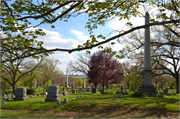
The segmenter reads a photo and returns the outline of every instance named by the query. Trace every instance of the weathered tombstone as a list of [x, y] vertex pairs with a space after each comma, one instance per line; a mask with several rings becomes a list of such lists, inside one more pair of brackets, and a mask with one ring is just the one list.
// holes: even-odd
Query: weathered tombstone
[[117, 95], [117, 98], [121, 98], [121, 93]]
[[99, 90], [100, 92], [102, 90], [100, 85]]
[[37, 94], [38, 98], [40, 95], [41, 94]]
[[7, 98], [8, 96], [10, 100], [12, 98], [11, 94], [8, 94]]
[[124, 92], [122, 91], [118, 91], [117, 89], [117, 93], [119, 94]]
[[[146, 27], [145, 30], [145, 36], [144, 51], [144, 70], [142, 72], [142, 80], [143, 80], [140, 86], [139, 85], [138, 93], [142, 94], [143, 93], [149, 95], [153, 95], [157, 94], [156, 88], [155, 88], [153, 84], [153, 80], [152, 77], [153, 79], [152, 73], [151, 66], [150, 45], [150, 27]], [[150, 13], [146, 12], [145, 19], [145, 25], [149, 24], [149, 14]]]
[[72, 98], [72, 100], [75, 100], [77, 98]]
[[68, 98], [65, 98], [64, 101], [66, 104], [68, 102]]
[[5, 97], [5, 101], [9, 101], [9, 97]]
[[5, 93], [3, 96], [4, 98], [8, 96], [6, 95]]
[[66, 91], [64, 91], [63, 95], [66, 96], [71, 95]]
[[33, 96], [36, 96], [36, 94], [33, 94]]
[[73, 91], [74, 87], [72, 84], [72, 89]]
[[45, 97], [45, 102], [56, 101], [60, 100], [59, 95], [59, 86], [57, 85], [50, 85], [47, 92], [48, 94], [46, 98]]
[[14, 97], [16, 96], [12, 94], [12, 99], [16, 98]]
[[79, 95], [76, 97], [79, 98]]
[[96, 88], [92, 88], [92, 93], [96, 93]]
[[82, 95], [79, 96], [82, 97]]
[[72, 92], [74, 95], [76, 93], [76, 89], [73, 89]]
[[59, 105], [63, 104], [61, 103], [61, 99], [59, 97], [59, 100], [57, 100], [58, 105]]
[[87, 88], [87, 92], [90, 92], [90, 88]]
[[115, 92], [114, 95], [115, 101], [117, 99], [116, 96]]
[[7, 102], [8, 101], [3, 101], [2, 104], [6, 104]]
[[60, 94], [62, 94], [62, 92], [63, 91], [59, 90]]
[[26, 92], [26, 88], [24, 87], [19, 87], [15, 89], [15, 98], [12, 100], [27, 100], [28, 98]]
[[168, 90], [167, 86], [164, 90], [164, 94], [167, 95], [168, 94]]
[[123, 91], [123, 86], [121, 86], [121, 91]]

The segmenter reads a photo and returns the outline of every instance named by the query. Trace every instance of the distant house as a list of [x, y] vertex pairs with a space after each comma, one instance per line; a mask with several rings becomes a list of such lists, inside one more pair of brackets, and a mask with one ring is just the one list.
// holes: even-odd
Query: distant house
[[[83, 79], [83, 78], [87, 78], [85, 79], [89, 78], [85, 75], [73, 75], [73, 78], [79, 78], [79, 77]], [[64, 75], [65, 77], [67, 76], [65, 75]], [[69, 74], [68, 77], [70, 76]]]

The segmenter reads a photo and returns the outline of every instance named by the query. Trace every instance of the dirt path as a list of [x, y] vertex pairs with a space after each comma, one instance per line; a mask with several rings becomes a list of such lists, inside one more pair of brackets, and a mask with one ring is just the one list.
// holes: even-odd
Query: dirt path
[[[88, 108], [84, 109], [83, 108], [77, 111], [68, 111], [60, 110], [56, 111], [52, 110], [36, 111], [24, 110], [7, 110], [1, 109], [1, 112], [3, 116], [6, 116], [2, 113], [8, 111], [8, 113], [19, 113], [19, 117], [17, 118], [31, 118], [35, 117], [42, 118], [179, 118], [179, 112], [175, 112], [166, 110], [154, 109], [138, 109], [118, 107], [106, 107], [100, 106], [102, 107], [98, 107], [87, 109]], [[30, 115], [32, 116], [27, 116]]]

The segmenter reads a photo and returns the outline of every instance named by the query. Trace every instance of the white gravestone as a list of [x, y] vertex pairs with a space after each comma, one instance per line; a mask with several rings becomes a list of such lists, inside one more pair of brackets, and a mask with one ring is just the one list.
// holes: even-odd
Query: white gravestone
[[60, 100], [59, 95], [59, 86], [57, 85], [50, 85], [47, 92], [47, 97], [45, 98], [45, 102], [56, 101]]
[[24, 87], [18, 87], [17, 89], [16, 87], [15, 94], [15, 98], [12, 100], [28, 100], [27, 93], [26, 92], [26, 88]]

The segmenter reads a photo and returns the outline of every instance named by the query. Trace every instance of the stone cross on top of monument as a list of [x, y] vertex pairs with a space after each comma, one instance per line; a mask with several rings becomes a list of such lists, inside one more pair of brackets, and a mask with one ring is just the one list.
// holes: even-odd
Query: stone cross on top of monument
[[[154, 87], [152, 78], [151, 63], [150, 45], [150, 27], [146, 27], [148, 28], [145, 28], [145, 36], [144, 51], [144, 70], [142, 72], [142, 79], [143, 79], [142, 83], [139, 88], [138, 91], [140, 93], [149, 94], [147, 95], [152, 95], [157, 94], [156, 88]], [[145, 19], [145, 25], [148, 24], [149, 24], [149, 14], [150, 13], [146, 12]]]

